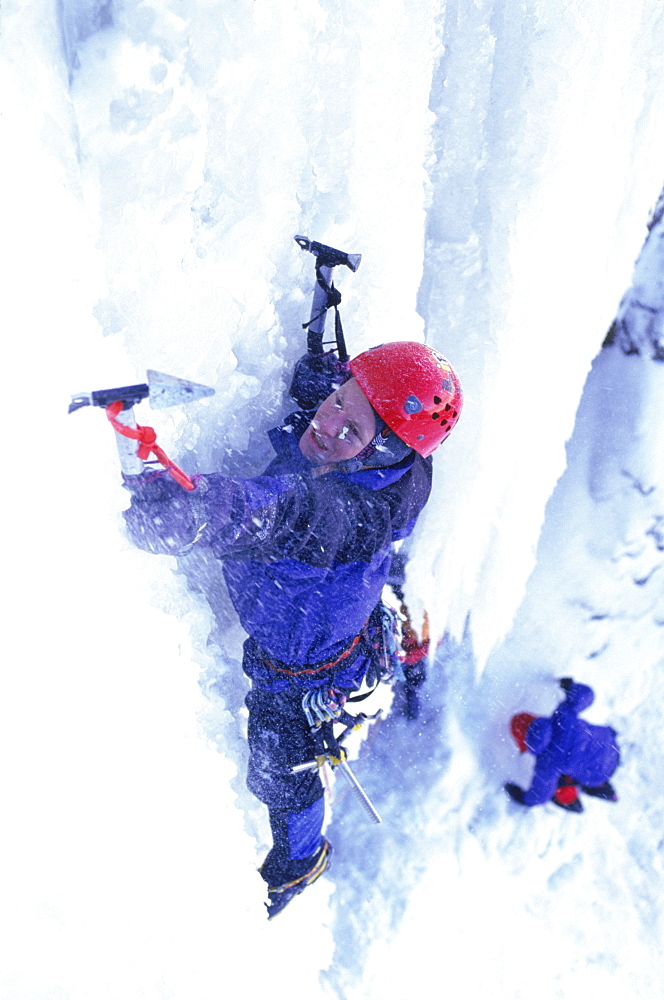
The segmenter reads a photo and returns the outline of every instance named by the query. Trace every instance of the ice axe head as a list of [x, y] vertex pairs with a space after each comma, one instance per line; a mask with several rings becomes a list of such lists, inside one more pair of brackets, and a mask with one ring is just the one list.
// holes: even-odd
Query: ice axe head
[[303, 250], [307, 250], [313, 254], [317, 259], [318, 265], [322, 267], [332, 267], [340, 265], [348, 266], [353, 272], [357, 271], [361, 261], [361, 254], [350, 254], [325, 245], [302, 236], [295, 236], [294, 239]]
[[207, 386], [148, 369], [147, 374], [149, 390], [149, 401], [152, 408], [156, 409], [185, 404], [214, 394], [215, 390]]
[[135, 404], [147, 398], [152, 408], [159, 409], [188, 403], [214, 394], [214, 389], [203, 385], [152, 370], [147, 370], [147, 383], [95, 391], [91, 393], [83, 393], [73, 396], [69, 408], [70, 413], [84, 406], [89, 405], [105, 408], [118, 401], [122, 402], [124, 410], [130, 409]]

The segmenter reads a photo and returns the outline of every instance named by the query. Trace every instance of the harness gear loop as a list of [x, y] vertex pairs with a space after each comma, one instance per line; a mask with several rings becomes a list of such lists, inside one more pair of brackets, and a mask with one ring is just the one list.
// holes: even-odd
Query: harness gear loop
[[190, 491], [195, 489], [195, 483], [176, 465], [171, 461], [161, 447], [156, 444], [156, 433], [152, 427], [138, 425], [134, 428], [129, 427], [117, 420], [117, 417], [124, 407], [122, 401], [118, 400], [109, 405], [105, 411], [108, 419], [116, 432], [127, 438], [138, 441], [137, 457], [142, 460], [147, 460], [152, 452], [155, 457], [181, 486]]

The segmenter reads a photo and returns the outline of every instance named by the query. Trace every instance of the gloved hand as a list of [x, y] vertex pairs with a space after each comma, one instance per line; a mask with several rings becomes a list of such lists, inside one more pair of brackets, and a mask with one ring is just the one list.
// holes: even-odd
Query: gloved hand
[[305, 410], [315, 410], [323, 399], [327, 397], [343, 377], [348, 366], [339, 361], [334, 351], [329, 351], [321, 355], [305, 354], [296, 364], [289, 391], [292, 398], [297, 402], [298, 406]]
[[564, 677], [559, 679], [559, 686], [565, 691], [569, 690], [573, 683], [573, 678], [569, 677]]
[[190, 492], [186, 490], [164, 471], [156, 473], [151, 471], [135, 477], [123, 476], [125, 486], [132, 495], [130, 508], [124, 511], [123, 516], [129, 537], [137, 547], [156, 554], [180, 555], [193, 541], [199, 528], [205, 520], [204, 511], [198, 506], [203, 494], [203, 488]]
[[123, 473], [122, 477], [124, 488], [129, 491], [136, 500], [142, 502], [149, 502], [167, 500], [174, 495], [173, 482], [164, 470], [148, 469], [139, 474], [130, 476]]
[[310, 727], [313, 728], [323, 723], [332, 722], [340, 716], [348, 696], [333, 688], [321, 687], [308, 690], [302, 698], [302, 707]]
[[524, 791], [519, 785], [508, 783], [503, 786], [512, 799], [520, 804], [524, 804]]

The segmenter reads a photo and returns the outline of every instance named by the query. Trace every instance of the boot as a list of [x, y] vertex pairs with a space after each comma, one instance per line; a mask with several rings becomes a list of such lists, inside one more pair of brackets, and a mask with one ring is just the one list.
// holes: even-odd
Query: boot
[[609, 801], [617, 801], [618, 797], [611, 783], [607, 781], [602, 784], [597, 786], [587, 786], [581, 785], [580, 788], [585, 794]]
[[[298, 867], [306, 867], [305, 871], [301, 874], [288, 878], [280, 884], [270, 884], [271, 879], [265, 878], [268, 883], [268, 901], [266, 905], [268, 912], [268, 919], [272, 919], [285, 908], [288, 903], [298, 894], [318, 879], [328, 867], [332, 849], [330, 844], [327, 840], [323, 840], [322, 846], [316, 854], [300, 863]], [[261, 874], [266, 878], [265, 864], [261, 869]]]

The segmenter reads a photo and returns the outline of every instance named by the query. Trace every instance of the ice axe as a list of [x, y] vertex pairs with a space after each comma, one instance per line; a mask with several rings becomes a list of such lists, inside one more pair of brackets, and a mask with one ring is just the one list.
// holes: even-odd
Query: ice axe
[[348, 361], [338, 309], [341, 297], [331, 280], [333, 268], [337, 266], [347, 266], [351, 271], [356, 272], [361, 262], [361, 254], [351, 254], [301, 236], [294, 236], [295, 240], [301, 248], [313, 254], [316, 259], [316, 274], [317, 282], [313, 297], [310, 321], [303, 326], [307, 331], [307, 346], [310, 354], [323, 354], [323, 337], [327, 310], [333, 306], [335, 310], [335, 330], [338, 354], [341, 362]]
[[344, 757], [338, 758], [333, 755], [331, 751], [327, 752], [319, 756], [316, 760], [293, 766], [290, 771], [295, 774], [320, 768], [325, 761], [333, 767], [337, 767], [343, 775], [358, 800], [371, 820], [378, 824], [382, 822], [381, 817]]
[[303, 250], [307, 250], [317, 257], [319, 264], [330, 269], [339, 265], [346, 265], [354, 272], [357, 270], [361, 261], [361, 254], [350, 254], [301, 236], [295, 236], [294, 239]]
[[353, 716], [343, 709], [335, 721], [341, 723], [345, 727], [339, 737], [334, 737], [333, 722], [320, 723], [311, 728], [311, 732], [318, 751], [314, 760], [292, 766], [291, 773], [297, 774], [322, 768], [326, 762], [333, 768], [339, 769], [356, 797], [371, 820], [378, 824], [382, 822], [381, 817], [367, 794], [348, 764], [346, 751], [343, 744], [351, 732], [358, 730], [366, 722], [374, 721], [382, 716], [382, 709], [371, 716], [361, 712]]
[[140, 475], [144, 470], [144, 461], [152, 453], [177, 481], [187, 489], [193, 489], [194, 485], [187, 475], [169, 460], [163, 451], [156, 443], [156, 434], [152, 428], [137, 425], [132, 406], [147, 398], [152, 408], [159, 409], [185, 404], [214, 394], [215, 389], [153, 370], [147, 370], [147, 383], [77, 394], [73, 396], [68, 409], [69, 413], [88, 405], [104, 408], [116, 432], [116, 439], [122, 471], [127, 476]]

